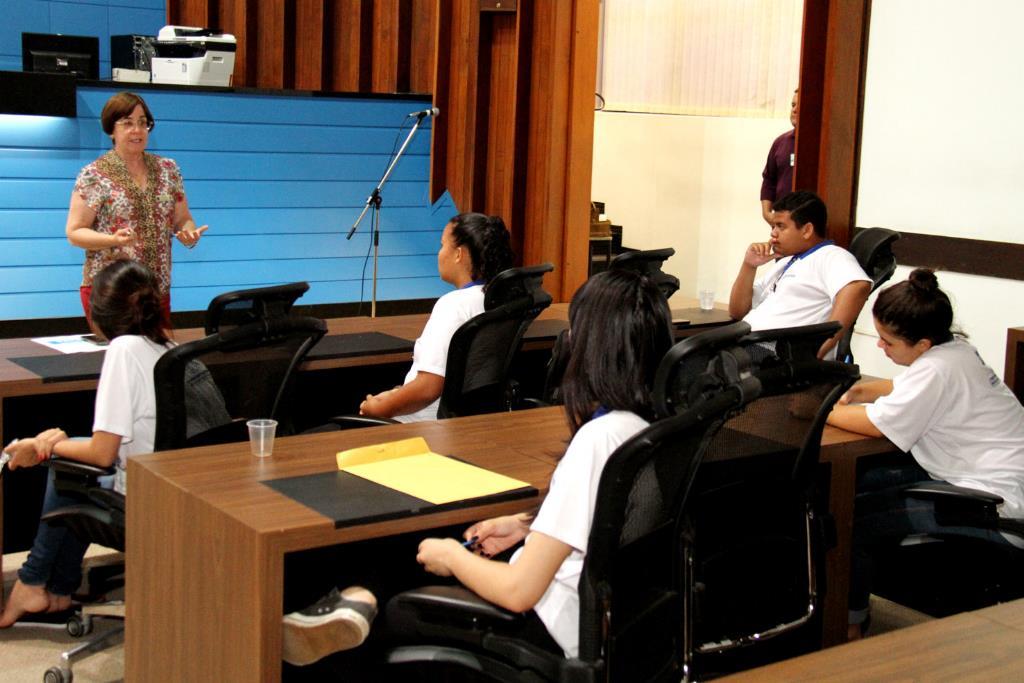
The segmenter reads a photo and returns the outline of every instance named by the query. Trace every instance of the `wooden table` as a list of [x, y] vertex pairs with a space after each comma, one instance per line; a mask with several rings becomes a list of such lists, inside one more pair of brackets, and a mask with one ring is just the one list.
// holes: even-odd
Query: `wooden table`
[[433, 449], [528, 482], [543, 491], [569, 434], [560, 408], [536, 410], [278, 439], [272, 457], [262, 460], [251, 457], [247, 443], [138, 456], [129, 460], [126, 598], [127, 606], [126, 681], [278, 681], [280, 672], [284, 556], [287, 552], [478, 520], [484, 517], [515, 512], [537, 505], [535, 498], [339, 529], [329, 519], [258, 482], [262, 480], [330, 471], [335, 467], [334, 454], [342, 449], [422, 434]]
[[720, 680], [738, 683], [778, 681], [794, 682], [807, 681], [839, 683], [850, 681], [975, 681], [987, 683], [998, 681], [1021, 681], [1024, 676], [1024, 599], [928, 622], [734, 675]]
[[[253, 459], [246, 443], [133, 457], [129, 462], [127, 600], [126, 680], [278, 680], [280, 671], [283, 558], [287, 552], [471, 521], [534, 506], [535, 498], [382, 523], [335, 529], [332, 521], [261, 484], [261, 480], [332, 471], [336, 450], [422, 434], [434, 449], [526, 481], [543, 491], [569, 435], [560, 408], [543, 409], [280, 439], [270, 460]], [[856, 457], [891, 450], [890, 443], [827, 428], [823, 438], [822, 461], [832, 466], [832, 500], [838, 526], [840, 547], [831, 552], [828, 567], [829, 592], [824, 614], [831, 630], [840, 626], [845, 634], [848, 563]]]

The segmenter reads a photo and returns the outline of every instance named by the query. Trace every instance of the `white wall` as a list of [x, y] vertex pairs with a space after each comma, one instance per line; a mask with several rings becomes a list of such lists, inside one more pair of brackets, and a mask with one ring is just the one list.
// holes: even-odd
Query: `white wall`
[[713, 288], [718, 302], [725, 302], [745, 249], [751, 242], [768, 239], [769, 228], [760, 215], [759, 193], [763, 166], [772, 140], [790, 127], [787, 119], [704, 117], [613, 112], [597, 112], [595, 122], [592, 199], [605, 202], [608, 219], [623, 227], [623, 241], [626, 246], [643, 249], [674, 247], [677, 254], [666, 264], [666, 270], [681, 279], [679, 297], [696, 297], [699, 288]]
[[[1024, 19], [1024, 4], [1016, 0], [986, 0], [969, 4], [958, 0], [886, 0], [872, 5], [866, 84], [857, 215], [858, 226], [876, 225], [913, 232], [1007, 242], [1024, 243], [1019, 200], [1024, 181], [1024, 130], [1018, 113], [1024, 108], [1024, 45], [1019, 36]], [[939, 271], [939, 284], [952, 298], [958, 324], [966, 331], [986, 362], [1001, 376], [1004, 364], [1007, 327], [1024, 325], [1024, 282]], [[877, 340], [868, 314], [861, 314], [853, 349], [863, 371], [888, 377], [896, 368], [870, 346]], [[894, 278], [905, 278], [909, 269], [900, 268]]]

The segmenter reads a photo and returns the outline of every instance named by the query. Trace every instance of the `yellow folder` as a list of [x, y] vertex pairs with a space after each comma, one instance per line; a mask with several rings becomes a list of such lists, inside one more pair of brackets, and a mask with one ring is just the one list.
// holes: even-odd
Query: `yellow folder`
[[442, 504], [492, 495], [528, 487], [527, 483], [432, 452], [422, 437], [341, 452], [337, 454], [338, 469], [434, 504]]

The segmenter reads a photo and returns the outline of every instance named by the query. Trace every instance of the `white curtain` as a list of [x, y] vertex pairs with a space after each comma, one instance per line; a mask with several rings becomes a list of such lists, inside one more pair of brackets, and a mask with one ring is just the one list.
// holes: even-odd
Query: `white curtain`
[[780, 117], [788, 115], [792, 93], [798, 82], [803, 0], [602, 0], [602, 27], [598, 88], [608, 110], [744, 117]]

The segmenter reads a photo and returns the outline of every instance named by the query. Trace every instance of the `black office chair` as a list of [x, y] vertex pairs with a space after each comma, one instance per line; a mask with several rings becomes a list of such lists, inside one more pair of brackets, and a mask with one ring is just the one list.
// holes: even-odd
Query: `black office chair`
[[680, 284], [678, 278], [663, 271], [662, 267], [665, 261], [676, 253], [672, 247], [662, 249], [624, 252], [615, 257], [609, 264], [609, 269], [615, 268], [635, 271], [650, 278], [659, 288], [667, 300], [678, 290]]
[[[995, 507], [1002, 502], [1002, 497], [979, 490], [937, 482], [923, 482], [905, 487], [902, 492], [905, 497], [933, 501], [936, 507], [936, 518], [941, 527], [937, 532], [911, 536], [893, 544], [875, 557], [876, 571], [872, 593], [935, 617], [944, 617], [1018, 599], [1024, 597], [1024, 518], [1000, 518]], [[971, 529], [1000, 533], [1011, 545], [993, 542], [968, 535]]]
[[[287, 396], [295, 370], [307, 353], [327, 331], [324, 321], [315, 318], [288, 316], [257, 321], [175, 347], [162, 354], [154, 369], [157, 417], [155, 451], [247, 440], [246, 418], [276, 418], [285, 434], [290, 424]], [[74, 461], [57, 458], [47, 462], [57, 473], [54, 481], [60, 493], [81, 499], [81, 503], [51, 511], [42, 517], [43, 522], [64, 526], [83, 540], [123, 551], [125, 546], [125, 498], [121, 493], [100, 487], [99, 478], [115, 472]], [[62, 654], [60, 663], [45, 672], [46, 683], [71, 683], [73, 661], [110, 646], [123, 630], [123, 626]], [[95, 615], [124, 619], [123, 602], [118, 607], [102, 603], [83, 607], [81, 614], [69, 618], [68, 632], [76, 636], [90, 633]], [[90, 575], [90, 593], [102, 593], [123, 584], [123, 577], [108, 577], [100, 588]]]
[[292, 434], [289, 394], [294, 373], [309, 351], [326, 333], [326, 324], [320, 319], [298, 316], [267, 318], [175, 347], [164, 354], [154, 367], [157, 413], [155, 447], [157, 451], [248, 439], [245, 421], [255, 418], [270, 418], [278, 421], [278, 435]]
[[[486, 287], [483, 313], [473, 317], [458, 328], [452, 337], [447, 356], [445, 379], [437, 415], [439, 419], [509, 410], [517, 400], [515, 385], [508, 376], [511, 364], [520, 347], [524, 333], [540, 312], [551, 304], [552, 297], [542, 289], [543, 276], [555, 268], [549, 263], [534, 266], [508, 269], [497, 275]], [[394, 420], [354, 415], [332, 417], [330, 426], [317, 428], [314, 432], [334, 428], [344, 429], [394, 423]]]
[[[850, 242], [850, 250], [864, 271], [872, 279], [871, 292], [875, 291], [882, 284], [890, 279], [896, 270], [896, 258], [892, 250], [893, 243], [901, 237], [900, 233], [885, 228], [873, 227], [858, 230]], [[850, 363], [854, 363], [851, 348], [853, 325], [844, 332], [837, 346], [837, 359]]]
[[387, 606], [388, 623], [408, 644], [389, 652], [388, 663], [414, 669], [417, 678], [424, 679], [431, 665], [466, 668], [494, 680], [628, 681], [679, 680], [682, 676], [682, 640], [684, 636], [684, 601], [681, 592], [680, 538], [688, 532], [683, 518], [690, 483], [700, 463], [709, 439], [727, 416], [757, 396], [760, 384], [745, 371], [746, 355], [734, 345], [745, 327], [713, 349], [691, 344], [706, 359], [699, 374], [703, 392], [677, 413], [655, 422], [622, 445], [610, 457], [603, 470], [579, 588], [580, 614], [579, 657], [568, 659], [507, 635], [523, 616], [503, 610], [460, 587], [430, 587], [398, 594]]
[[215, 334], [225, 328], [241, 326], [262, 319], [288, 315], [295, 301], [309, 289], [309, 284], [303, 281], [279, 285], [227, 292], [219, 295], [212, 299], [208, 306], [205, 319], [205, 335]]
[[[687, 518], [690, 532], [683, 541], [687, 627], [685, 631], [684, 658], [688, 678], [701, 679], [757, 666], [817, 649], [821, 646], [821, 610], [824, 582], [824, 553], [835, 534], [823, 495], [816, 487], [821, 436], [832, 405], [859, 377], [856, 366], [815, 358], [820, 343], [840, 329], [837, 322], [808, 327], [752, 333], [740, 340], [751, 360], [751, 373], [760, 383], [761, 395], [740, 414], [728, 420], [712, 439], [693, 484]], [[701, 363], [701, 356], [685, 359], [687, 345], [722, 332], [716, 329], [676, 344], [663, 361], [656, 382], [655, 402], [663, 415], [679, 409], [678, 401], [701, 395], [701, 383], [690, 379]]]

